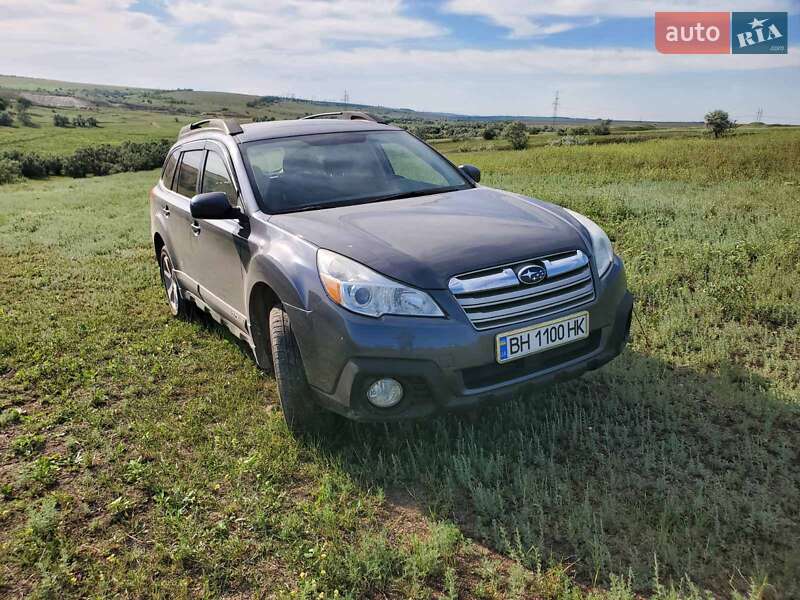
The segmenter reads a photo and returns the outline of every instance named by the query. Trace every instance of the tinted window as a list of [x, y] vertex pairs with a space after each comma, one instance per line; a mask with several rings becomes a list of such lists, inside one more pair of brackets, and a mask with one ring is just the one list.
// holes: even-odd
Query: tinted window
[[202, 193], [219, 191], [225, 193], [231, 206], [237, 206], [237, 195], [222, 158], [216, 153], [210, 151], [207, 156], [202, 186]]
[[404, 131], [371, 131], [367, 132], [345, 132], [263, 140], [243, 145], [243, 154], [252, 174], [261, 205], [269, 212], [286, 212], [360, 202], [378, 201], [397, 195], [421, 195], [471, 187], [458, 170], [435, 151]]
[[170, 155], [167, 159], [163, 170], [162, 177], [162, 182], [167, 188], [171, 188], [174, 174], [177, 166], [178, 159], [179, 153], [176, 151]]
[[203, 150], [186, 151], [182, 155], [179, 171], [174, 188], [176, 192], [190, 198], [196, 194], [198, 176], [202, 159], [204, 152]]

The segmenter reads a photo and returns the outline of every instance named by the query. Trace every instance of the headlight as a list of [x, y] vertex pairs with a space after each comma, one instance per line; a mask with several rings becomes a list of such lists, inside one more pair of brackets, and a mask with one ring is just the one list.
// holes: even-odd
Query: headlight
[[606, 272], [613, 262], [613, 249], [610, 241], [607, 235], [598, 225], [588, 218], [569, 209], [565, 209], [586, 228], [590, 236], [592, 244], [593, 252], [599, 276], [601, 276]]
[[327, 250], [320, 249], [317, 254], [317, 265], [321, 281], [329, 297], [338, 304], [347, 309], [360, 314], [377, 317], [387, 314], [397, 315], [439, 317], [444, 316], [439, 307], [428, 294], [393, 281], [350, 259]]

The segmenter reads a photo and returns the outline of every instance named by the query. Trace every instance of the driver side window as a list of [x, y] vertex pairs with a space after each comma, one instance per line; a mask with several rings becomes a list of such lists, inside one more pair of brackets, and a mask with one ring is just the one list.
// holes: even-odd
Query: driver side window
[[207, 155], [201, 191], [202, 193], [213, 192], [222, 192], [226, 194], [228, 201], [232, 207], [238, 207], [238, 199], [235, 187], [233, 185], [224, 162], [220, 155], [213, 151], [209, 151]]

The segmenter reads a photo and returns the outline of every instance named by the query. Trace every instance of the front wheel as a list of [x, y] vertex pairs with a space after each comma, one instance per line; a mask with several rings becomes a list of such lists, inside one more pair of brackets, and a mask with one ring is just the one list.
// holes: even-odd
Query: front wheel
[[284, 417], [289, 428], [295, 433], [311, 432], [321, 427], [327, 412], [313, 401], [311, 390], [307, 381], [303, 361], [287, 314], [281, 306], [271, 308], [269, 315], [269, 329], [275, 378], [277, 383], [280, 402]]
[[188, 302], [182, 295], [173, 264], [172, 260], [166, 248], [162, 247], [159, 258], [160, 274], [172, 315], [179, 318], [188, 319], [191, 315], [191, 308]]

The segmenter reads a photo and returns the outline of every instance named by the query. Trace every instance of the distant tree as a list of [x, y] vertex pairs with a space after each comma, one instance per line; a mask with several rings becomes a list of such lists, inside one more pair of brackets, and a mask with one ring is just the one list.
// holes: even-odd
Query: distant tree
[[4, 97], [0, 97], [0, 111], [4, 111], [8, 108], [9, 104], [8, 100]]
[[32, 106], [32, 102], [26, 98], [21, 97], [16, 100], [17, 114], [17, 119], [20, 124], [24, 126], [32, 126], [33, 122], [28, 110]]
[[730, 121], [728, 112], [718, 109], [706, 114], [704, 118], [706, 128], [712, 132], [715, 138], [719, 138], [727, 133], [735, 127], [735, 121]]
[[7, 112], [0, 112], [0, 126], [4, 126], [9, 127], [13, 125], [13, 119], [11, 115]]
[[610, 135], [610, 127], [611, 119], [602, 119], [599, 124], [592, 126], [590, 130], [593, 135]]
[[527, 131], [524, 123], [517, 121], [508, 124], [503, 133], [503, 137], [510, 142], [513, 149], [517, 150], [526, 148], [528, 143]]
[[99, 126], [98, 122], [96, 118], [92, 116], [91, 116], [86, 119], [86, 126], [89, 127], [97, 127]]
[[81, 115], [77, 115], [77, 116], [73, 118], [72, 122], [73, 126], [78, 127], [86, 127], [86, 122], [85, 118]]
[[488, 126], [483, 130], [482, 135], [483, 139], [488, 140], [492, 140], [496, 138], [498, 133], [494, 126]]
[[53, 125], [56, 127], [69, 127], [70, 121], [68, 117], [64, 115], [58, 114], [54, 114], [53, 117]]

